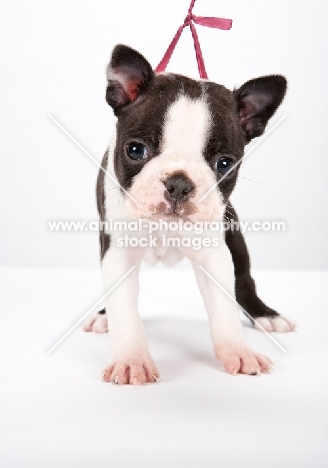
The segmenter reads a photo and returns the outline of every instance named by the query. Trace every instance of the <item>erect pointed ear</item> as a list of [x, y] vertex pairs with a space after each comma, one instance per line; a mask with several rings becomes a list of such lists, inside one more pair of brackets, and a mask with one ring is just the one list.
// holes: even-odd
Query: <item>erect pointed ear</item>
[[119, 113], [120, 109], [129, 104], [137, 100], [139, 96], [150, 84], [154, 77], [154, 73], [149, 63], [143, 56], [133, 49], [124, 45], [117, 45], [114, 49], [112, 55], [111, 60], [107, 68], [107, 76], [108, 84], [106, 94], [106, 100], [113, 109], [116, 116]]
[[287, 83], [285, 77], [278, 75], [270, 75], [251, 80], [247, 82], [234, 92], [237, 103], [238, 118], [248, 141], [255, 137], [260, 136], [264, 131], [267, 123], [283, 100], [286, 91]]

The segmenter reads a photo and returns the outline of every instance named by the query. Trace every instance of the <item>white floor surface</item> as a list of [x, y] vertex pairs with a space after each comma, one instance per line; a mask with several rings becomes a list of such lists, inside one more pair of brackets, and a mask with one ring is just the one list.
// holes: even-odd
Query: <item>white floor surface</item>
[[254, 329], [243, 318], [245, 338], [253, 348], [271, 357], [276, 363], [274, 374], [257, 377], [239, 375], [235, 377], [226, 374], [213, 355], [206, 314], [192, 271], [187, 269], [143, 269], [141, 277], [140, 311], [144, 318], [151, 351], [161, 374], [160, 383], [137, 387], [106, 384], [101, 381], [101, 372], [110, 361], [108, 335], [85, 334], [79, 326], [49, 356], [46, 351], [102, 296], [101, 271], [79, 270], [32, 270], [2, 268], [0, 272], [1, 295], [0, 360], [1, 367], [0, 434], [0, 468], [59, 468], [138, 467], [240, 467], [319, 468], [328, 466], [328, 413], [327, 409], [328, 355], [328, 271], [255, 271], [259, 294], [267, 303], [298, 323], [297, 332], [273, 335], [287, 351], [286, 355], [264, 334]]

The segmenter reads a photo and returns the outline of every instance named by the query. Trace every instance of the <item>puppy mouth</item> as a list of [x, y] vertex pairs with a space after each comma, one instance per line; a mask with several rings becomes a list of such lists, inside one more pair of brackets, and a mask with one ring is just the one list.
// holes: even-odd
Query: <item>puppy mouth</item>
[[182, 219], [183, 220], [189, 220], [190, 215], [194, 214], [198, 211], [194, 203], [189, 201], [187, 202], [179, 203], [178, 201], [167, 204], [163, 201], [155, 205], [155, 204], [150, 205], [149, 207], [151, 214], [150, 218], [163, 218], [163, 217], [174, 220]]
[[172, 211], [173, 212], [166, 212], [162, 214], [157, 214], [157, 213], [150, 215], [152, 216], [147, 217], [148, 219], [152, 219], [156, 220], [165, 218], [166, 220], [171, 221], [177, 221], [181, 220], [185, 222], [187, 221], [191, 221], [191, 219], [187, 216], [182, 215], [178, 213], [176, 213]]

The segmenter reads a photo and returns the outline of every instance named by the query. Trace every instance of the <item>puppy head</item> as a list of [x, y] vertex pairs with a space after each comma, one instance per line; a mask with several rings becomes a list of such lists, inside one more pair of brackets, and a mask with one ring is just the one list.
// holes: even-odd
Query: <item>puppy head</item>
[[262, 135], [268, 121], [282, 101], [286, 90], [286, 79], [278, 75], [266, 76], [249, 81], [233, 92], [218, 84], [206, 81], [199, 81], [175, 74], [161, 74], [155, 75], [150, 65], [142, 55], [127, 46], [119, 45], [114, 49], [107, 71], [108, 82], [106, 99], [117, 117], [117, 137], [114, 155], [114, 167], [118, 181], [138, 202], [123, 194], [125, 206], [131, 216], [141, 218], [183, 218], [192, 221], [208, 221], [222, 219], [227, 202], [236, 182], [240, 165], [233, 167], [243, 156], [245, 145], [253, 138]]

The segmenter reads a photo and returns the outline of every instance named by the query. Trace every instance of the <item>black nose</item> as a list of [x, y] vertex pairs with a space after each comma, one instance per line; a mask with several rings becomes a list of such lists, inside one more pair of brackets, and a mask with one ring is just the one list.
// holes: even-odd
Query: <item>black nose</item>
[[175, 173], [163, 182], [166, 187], [166, 193], [168, 200], [176, 205], [177, 203], [186, 201], [189, 197], [195, 186], [189, 178], [183, 173]]

